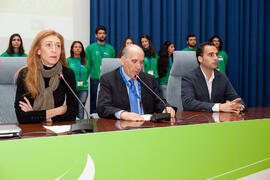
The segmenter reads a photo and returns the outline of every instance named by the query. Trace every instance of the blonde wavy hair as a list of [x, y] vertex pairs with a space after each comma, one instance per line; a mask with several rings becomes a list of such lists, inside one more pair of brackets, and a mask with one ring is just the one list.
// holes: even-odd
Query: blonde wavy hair
[[40, 32], [39, 32], [33, 41], [32, 45], [27, 57], [27, 66], [28, 72], [27, 70], [25, 81], [27, 90], [31, 95], [31, 97], [35, 99], [38, 96], [39, 92], [39, 65], [40, 55], [38, 55], [38, 51], [41, 47], [41, 43], [43, 39], [49, 36], [56, 36], [60, 39], [61, 43], [61, 53], [59, 61], [61, 62], [64, 67], [67, 67], [67, 62], [65, 54], [64, 41], [64, 39], [62, 35], [58, 33], [53, 30], [44, 30]]

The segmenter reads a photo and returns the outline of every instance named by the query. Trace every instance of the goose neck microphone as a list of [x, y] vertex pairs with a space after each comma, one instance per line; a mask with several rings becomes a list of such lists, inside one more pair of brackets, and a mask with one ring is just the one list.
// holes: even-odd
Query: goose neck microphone
[[[94, 129], [92, 124], [88, 123], [75, 123], [77, 124], [72, 124], [71, 126], [71, 130], [70, 130], [71, 132], [76, 134], [77, 133], [84, 133], [91, 132], [95, 131], [92, 129]], [[86, 113], [88, 121], [91, 117], [92, 118], [81, 101], [73, 90], [68, 83], [64, 77], [64, 76], [62, 72], [59, 73], [59, 78], [63, 80], [66, 85], [67, 85], [69, 89], [76, 98], [77, 100], [83, 108]]]
[[64, 77], [63, 73], [61, 71], [59, 74], [59, 78], [63, 80], [68, 87], [69, 89], [72, 93], [83, 108], [86, 113], [88, 121], [90, 118], [92, 118], [88, 111], [87, 111], [85, 107], [81, 101], [73, 90], [67, 82], [65, 78]]
[[172, 114], [168, 113], [167, 108], [166, 110], [167, 105], [165, 101], [156, 93], [140, 78], [138, 74], [137, 75], [136, 73], [135, 78], [138, 79], [149, 91], [163, 103], [165, 109], [165, 113], [154, 113], [151, 118], [151, 121], [154, 122], [170, 121], [171, 115]]

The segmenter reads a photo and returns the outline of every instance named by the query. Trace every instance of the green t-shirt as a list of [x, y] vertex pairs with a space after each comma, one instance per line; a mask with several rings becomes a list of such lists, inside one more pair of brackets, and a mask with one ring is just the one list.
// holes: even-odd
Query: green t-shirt
[[188, 46], [184, 48], [180, 51], [196, 51], [197, 49], [198, 48], [190, 49]]
[[226, 52], [222, 50], [223, 51], [219, 51], [218, 54], [218, 65], [217, 69], [221, 72], [225, 73], [226, 75], [226, 69], [227, 61], [228, 57]]
[[[158, 80], [160, 85], [167, 85], [168, 84], [168, 80], [170, 73], [171, 68], [170, 65], [169, 65], [166, 71], [166, 75], [160, 78], [159, 76]], [[170, 61], [170, 58], [168, 58], [168, 61]]]
[[[105, 45], [98, 45], [98, 43], [97, 42], [90, 44], [85, 50], [86, 56], [89, 64], [88, 67], [90, 74], [90, 78], [94, 80], [99, 80], [100, 76], [100, 69], [102, 61], [102, 58], [114, 58], [115, 56], [115, 51], [114, 47], [109, 44], [105, 43]], [[103, 53], [103, 57], [102, 55]]]
[[[88, 62], [87, 60], [85, 66], [80, 63], [80, 58], [75, 58], [69, 57], [68, 59], [67, 57], [68, 66], [71, 70], [72, 69], [75, 75], [76, 85], [76, 89], [77, 91], [84, 90], [88, 90], [88, 81], [87, 81], [89, 76], [89, 72], [87, 66], [88, 68]], [[79, 71], [79, 67], [81, 67], [81, 77]]]
[[2, 56], [0, 57], [27, 57], [27, 55], [28, 54], [24, 53], [20, 56], [19, 53], [15, 53], [12, 55], [8, 54], [6, 51], [0, 55]]
[[145, 72], [152, 75], [156, 78], [158, 78], [158, 72], [157, 67], [158, 61], [158, 57], [156, 54], [156, 57], [150, 57], [152, 58], [144, 57], [144, 61], [143, 66], [144, 64], [144, 72]]

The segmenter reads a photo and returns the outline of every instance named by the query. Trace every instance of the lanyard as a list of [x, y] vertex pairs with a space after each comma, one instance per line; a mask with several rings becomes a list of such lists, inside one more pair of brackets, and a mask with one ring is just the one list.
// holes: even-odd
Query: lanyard
[[146, 58], [148, 59], [149, 64], [149, 68], [151, 68], [151, 57]]
[[79, 73], [79, 80], [81, 80], [81, 58], [80, 56], [79, 65], [78, 64], [75, 58], [73, 58], [74, 61], [78, 69]]
[[148, 61], [151, 67], [151, 57], [148, 57]]
[[[133, 93], [139, 101], [140, 104], [141, 104], [141, 96], [138, 95], [136, 91], [134, 91], [134, 88], [133, 90], [130, 84], [126, 79], [122, 71], [122, 65], [120, 68], [120, 72], [121, 76], [124, 81], [126, 85], [129, 89], [129, 93]], [[138, 83], [138, 89], [140, 95], [141, 93], [141, 86], [139, 81], [137, 81]], [[142, 106], [140, 105], [140, 111], [142, 114]], [[135, 84], [134, 85], [135, 87]]]
[[103, 52], [101, 52], [101, 48], [99, 44], [97, 42], [97, 44], [99, 51], [100, 54], [102, 58], [103, 58], [105, 50], [105, 42], [104, 45]]
[[169, 60], [169, 67], [172, 68], [172, 57], [170, 55]]

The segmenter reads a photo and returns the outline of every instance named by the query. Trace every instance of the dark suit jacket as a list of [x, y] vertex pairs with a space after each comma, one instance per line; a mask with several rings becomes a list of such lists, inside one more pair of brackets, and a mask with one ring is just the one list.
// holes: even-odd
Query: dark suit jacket
[[[128, 93], [126, 85], [120, 74], [120, 68], [118, 68], [111, 72], [104, 74], [100, 79], [100, 89], [98, 97], [97, 108], [97, 112], [100, 117], [107, 118], [116, 118], [114, 114], [121, 110], [130, 111], [130, 106]], [[143, 110], [145, 114], [153, 114], [154, 112], [159, 113], [163, 111], [165, 107], [163, 103], [156, 97], [141, 83], [141, 98], [142, 102]], [[157, 84], [155, 78], [147, 73], [141, 72], [139, 75], [142, 80], [153, 90], [158, 94], [157, 88]], [[164, 99], [165, 103], [167, 101]]]
[[[212, 86], [211, 100], [210, 101], [207, 85], [203, 74], [199, 66], [198, 67], [182, 76], [182, 82], [181, 89], [183, 109], [185, 110], [200, 111], [204, 111], [211, 112], [213, 107], [215, 103], [225, 103], [227, 99], [231, 101], [239, 97], [238, 95], [232, 86], [229, 80], [225, 74], [218, 71], [214, 70], [215, 77], [213, 81]], [[245, 105], [243, 101], [240, 101], [241, 104]]]

